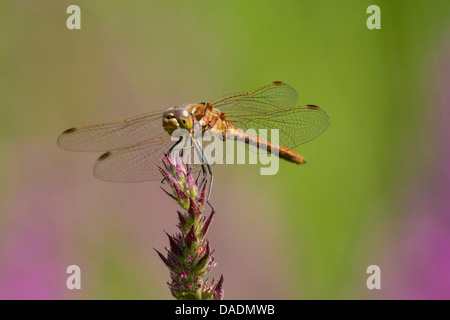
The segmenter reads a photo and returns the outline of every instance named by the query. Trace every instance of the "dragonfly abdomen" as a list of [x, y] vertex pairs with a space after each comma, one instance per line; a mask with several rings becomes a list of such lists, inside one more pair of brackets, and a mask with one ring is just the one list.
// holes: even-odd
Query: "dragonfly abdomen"
[[[278, 157], [294, 163], [301, 164], [306, 163], [306, 160], [300, 155], [294, 151], [290, 149], [261, 139], [247, 134], [239, 130], [228, 130], [227, 138], [233, 138], [233, 140], [236, 136], [239, 140], [243, 141], [247, 144], [255, 146], [258, 148], [263, 148], [269, 153], [274, 154], [278, 154]], [[229, 133], [232, 132], [232, 134]]]

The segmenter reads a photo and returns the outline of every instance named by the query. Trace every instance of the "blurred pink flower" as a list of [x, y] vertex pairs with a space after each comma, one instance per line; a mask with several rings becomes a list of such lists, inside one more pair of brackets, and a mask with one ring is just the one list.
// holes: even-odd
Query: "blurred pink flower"
[[[60, 299], [65, 288], [66, 268], [61, 260], [63, 256], [62, 231], [60, 227], [61, 220], [62, 205], [59, 188], [54, 184], [45, 179], [44, 169], [22, 181], [29, 182], [26, 186], [20, 185], [19, 192], [15, 193], [4, 206], [4, 213], [1, 220], [0, 245], [0, 299]], [[27, 168], [20, 174], [27, 175]]]
[[420, 176], [418, 186], [409, 198], [406, 210], [408, 214], [406, 222], [398, 244], [396, 244], [396, 256], [389, 259], [397, 259], [399, 268], [389, 280], [390, 286], [388, 297], [402, 299], [450, 299], [450, 203], [449, 199], [450, 191], [450, 127], [449, 123], [450, 115], [450, 54], [446, 55], [438, 72], [436, 93], [437, 97], [436, 103], [429, 107], [431, 114], [431, 124], [427, 139], [434, 149], [430, 164], [426, 169], [425, 173]]

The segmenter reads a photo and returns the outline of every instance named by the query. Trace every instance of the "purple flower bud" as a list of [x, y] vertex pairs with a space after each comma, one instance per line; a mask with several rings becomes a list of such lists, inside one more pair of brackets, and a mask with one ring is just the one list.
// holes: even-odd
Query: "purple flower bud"
[[213, 294], [214, 300], [223, 300], [224, 292], [223, 286], [224, 278], [222, 274], [221, 277], [219, 281], [216, 285]]
[[154, 249], [157, 253], [166, 266], [170, 269], [172, 269], [174, 267], [173, 264], [172, 265], [164, 255], [154, 248]]
[[188, 174], [186, 177], [186, 189], [190, 190], [189, 191], [188, 194], [192, 197], [194, 197], [197, 192], [197, 186], [191, 174]]
[[213, 216], [215, 212], [213, 210], [208, 218], [203, 224], [201, 231], [201, 235], [204, 236], [207, 234], [210, 224], [212, 221]]
[[188, 212], [190, 216], [194, 219], [195, 219], [201, 214], [201, 210], [200, 209], [192, 198], [189, 198], [190, 203], [189, 206]]
[[168, 251], [167, 258], [167, 259], [172, 266], [173, 266], [172, 269], [173, 269], [179, 265], [180, 263], [177, 257], [178, 256], [176, 256], [170, 251]]
[[165, 193], [173, 199], [178, 202], [178, 199], [173, 195], [166, 191], [164, 188], [160, 187]]
[[202, 269], [208, 264], [210, 257], [210, 251], [209, 242], [207, 242], [205, 253], [203, 257], [198, 261], [196, 265], [197, 267]]
[[204, 203], [205, 199], [205, 194], [207, 182], [207, 180], [205, 180], [205, 183], [204, 183], [201, 191], [199, 197], [198, 195], [197, 201], [202, 208], [203, 208]]
[[[183, 187], [183, 185], [179, 182], [172, 176], [169, 175], [167, 178], [168, 181], [172, 188], [174, 188], [175, 191], [181, 191], [184, 195], [185, 193], [186, 192], [182, 191]], [[188, 196], [184, 196], [185, 199]]]
[[177, 211], [178, 217], [180, 222], [180, 226], [183, 230], [186, 225], [186, 223], [187, 223], [185, 218], [183, 214], [179, 211]]
[[182, 256], [183, 254], [182, 248], [176, 240], [171, 236], [167, 233], [166, 233], [169, 239], [170, 247], [171, 252], [175, 254], [177, 256]]
[[175, 174], [177, 179], [185, 178], [187, 173], [186, 168], [181, 159], [177, 159], [175, 166]]
[[195, 234], [195, 227], [193, 224], [191, 228], [189, 231], [186, 235], [185, 237], [185, 241], [187, 245], [188, 248], [191, 248], [193, 243], [197, 242], [197, 238]]
[[165, 178], [163, 179], [168, 179], [169, 175], [170, 175], [168, 171], [164, 169], [159, 166], [156, 166], [159, 170], [163, 176]]

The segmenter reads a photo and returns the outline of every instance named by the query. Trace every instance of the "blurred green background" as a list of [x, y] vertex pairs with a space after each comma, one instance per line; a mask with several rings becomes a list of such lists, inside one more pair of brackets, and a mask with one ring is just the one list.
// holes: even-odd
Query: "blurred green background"
[[[224, 274], [225, 299], [319, 299], [450, 298], [450, 279], [438, 272], [450, 266], [448, 249], [437, 250], [434, 260], [420, 252], [432, 252], [448, 233], [448, 217], [437, 242], [426, 242], [431, 247], [415, 250], [416, 233], [427, 239], [436, 235], [432, 226], [423, 234], [421, 217], [448, 216], [447, 207], [432, 207], [417, 214], [415, 202], [427, 190], [434, 190], [440, 167], [436, 165], [450, 136], [437, 132], [445, 113], [439, 113], [439, 104], [448, 107], [439, 95], [450, 87], [450, 81], [440, 88], [442, 70], [448, 70], [450, 35], [450, 1], [399, 1], [163, 1], [11, 1], [0, 2], [0, 297], [42, 299], [172, 299], [167, 285], [169, 273], [152, 248], [162, 249], [169, 244], [163, 230], [174, 233], [176, 221], [176, 206], [159, 188], [159, 183], [117, 184], [98, 181], [90, 173], [97, 154], [71, 153], [56, 148], [58, 133], [73, 126], [127, 118], [145, 112], [163, 110], [171, 106], [207, 100], [231, 92], [247, 90], [272, 81], [284, 81], [299, 91], [299, 104], [314, 104], [326, 109], [333, 122], [327, 131], [317, 139], [296, 149], [309, 163], [300, 167], [283, 161], [277, 176], [260, 176], [258, 167], [216, 166], [212, 200], [218, 213], [208, 236], [215, 251], [217, 265], [212, 275], [216, 278]], [[66, 288], [66, 268], [75, 263], [82, 269], [82, 290], [71, 291]], [[382, 269], [382, 290], [368, 290], [366, 268], [374, 263]], [[67, 7], [76, 3], [81, 9], [81, 30], [66, 29]], [[374, 3], [381, 8], [381, 30], [368, 30], [366, 8]], [[434, 193], [432, 203], [444, 201], [446, 194]], [[435, 263], [443, 263], [442, 269], [434, 270]], [[424, 268], [415, 270], [419, 260]]]

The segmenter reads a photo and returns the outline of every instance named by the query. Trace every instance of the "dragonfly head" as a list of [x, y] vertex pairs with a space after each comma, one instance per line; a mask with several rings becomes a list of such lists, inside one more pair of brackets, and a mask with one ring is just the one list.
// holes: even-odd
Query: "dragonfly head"
[[193, 125], [193, 121], [191, 116], [187, 109], [180, 107], [172, 107], [167, 110], [163, 115], [162, 122], [164, 129], [171, 135], [177, 129], [184, 129], [190, 131]]

